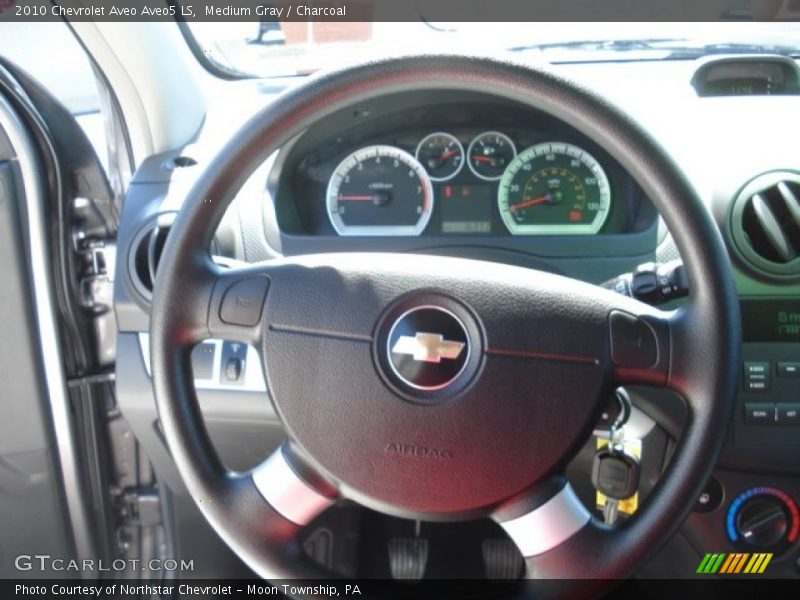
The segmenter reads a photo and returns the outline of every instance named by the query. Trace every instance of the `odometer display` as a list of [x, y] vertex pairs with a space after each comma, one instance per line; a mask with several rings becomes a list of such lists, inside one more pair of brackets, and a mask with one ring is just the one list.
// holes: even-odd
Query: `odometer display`
[[606, 175], [596, 159], [579, 147], [564, 143], [542, 143], [531, 147], [520, 153], [508, 167], [500, 181], [498, 193], [498, 206], [502, 218], [511, 233], [516, 235], [535, 234], [594, 234], [600, 231], [607, 219], [611, 209], [611, 197], [610, 186]]
[[412, 156], [401, 149], [390, 146], [377, 145], [363, 148], [347, 156], [335, 169], [329, 181], [326, 198], [327, 209], [331, 223], [339, 235], [354, 236], [395, 235], [418, 235], [425, 229], [431, 216], [433, 207], [433, 191], [431, 182], [423, 166]]

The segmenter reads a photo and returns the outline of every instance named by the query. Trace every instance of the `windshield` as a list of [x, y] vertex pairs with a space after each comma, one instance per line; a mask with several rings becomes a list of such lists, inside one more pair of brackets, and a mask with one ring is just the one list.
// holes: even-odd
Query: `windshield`
[[800, 23], [629, 23], [442, 23], [421, 21], [417, 22], [388, 23], [376, 22], [297, 22], [189, 23], [190, 41], [198, 54], [218, 68], [230, 73], [247, 77], [289, 76], [307, 74], [321, 69], [341, 67], [368, 59], [418, 52], [449, 52], [488, 55], [510, 53], [523, 54], [525, 60], [540, 60], [552, 63], [632, 60], [691, 59], [714, 53], [775, 53], [793, 56], [800, 56]]

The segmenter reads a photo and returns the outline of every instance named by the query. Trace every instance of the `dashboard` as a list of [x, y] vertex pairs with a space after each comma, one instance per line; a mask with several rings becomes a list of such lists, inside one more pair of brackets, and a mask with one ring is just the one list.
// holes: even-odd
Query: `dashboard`
[[[622, 166], [602, 146], [548, 115], [484, 94], [423, 90], [351, 105], [292, 139], [242, 189], [217, 234], [215, 254], [246, 262], [318, 252], [410, 252], [451, 255], [515, 264], [599, 283], [651, 261], [666, 263], [680, 256], [648, 198]], [[752, 252], [771, 246], [765, 220], [756, 218], [765, 206], [780, 218], [786, 198], [800, 198], [800, 171], [795, 144], [800, 134], [796, 95], [703, 96], [691, 85], [699, 65], [691, 61], [562, 65], [559, 71], [608, 97], [651, 132], [693, 183], [713, 214], [726, 241], [742, 305], [744, 332], [742, 375], [722, 460], [688, 521], [650, 574], [662, 578], [689, 546], [701, 557], [687, 567], [693, 572], [705, 552], [774, 551], [771, 574], [796, 577], [800, 555], [800, 522], [796, 508], [800, 495], [800, 447], [797, 374], [800, 370], [800, 280], [779, 270], [765, 271]], [[212, 157], [240, 124], [225, 121], [238, 112], [244, 120], [281, 90], [258, 82], [241, 82], [207, 123], [196, 145], [151, 158], [140, 167], [126, 197], [120, 233], [115, 308], [119, 331], [117, 389], [123, 411], [165, 480], [179, 490], [182, 484], [156, 427], [147, 366], [148, 300], [137, 291], [135, 263], [147, 267], [158, 246], [162, 216], [178, 211], [186, 191], [203, 170], [205, 148]], [[274, 413], [262, 397], [266, 384], [252, 349], [234, 348], [230, 341], [216, 340], [205, 344], [194, 358], [196, 384], [210, 433], [227, 465], [246, 470], [283, 438]], [[655, 481], [672, 448], [670, 439], [679, 439], [683, 419], [681, 400], [651, 389], [635, 389], [635, 398], [660, 424], [642, 437], [642, 454], [657, 465], [644, 467], [644, 481]], [[744, 536], [754, 523], [770, 523], [770, 531]], [[786, 239], [797, 243], [799, 229], [785, 228]], [[596, 448], [590, 447], [584, 462], [590, 466]], [[591, 502], [595, 492], [589, 485], [583, 496]]]
[[597, 236], [643, 232], [656, 222], [655, 211], [633, 180], [603, 149], [564, 124], [524, 107], [478, 95], [466, 100], [462, 93], [456, 102], [447, 92], [401, 95], [379, 103], [371, 102], [329, 119], [341, 126], [322, 131], [316, 128], [297, 139], [279, 165], [280, 175], [274, 196], [278, 227], [286, 235], [343, 238], [380, 238], [413, 237], [464, 240], [472, 238], [491, 243], [525, 245], [525, 240], [512, 242], [507, 238]]

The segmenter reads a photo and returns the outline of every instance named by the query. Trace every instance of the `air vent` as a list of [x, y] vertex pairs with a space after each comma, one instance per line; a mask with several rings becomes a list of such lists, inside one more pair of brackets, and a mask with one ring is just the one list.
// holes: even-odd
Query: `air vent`
[[736, 247], [749, 265], [763, 274], [780, 277], [796, 277], [800, 275], [800, 174], [791, 172], [772, 172], [760, 176], [748, 183], [739, 194], [733, 204], [731, 230]]
[[146, 299], [151, 299], [158, 265], [171, 225], [175, 217], [175, 213], [167, 213], [162, 215], [142, 229], [135, 239], [130, 251], [129, 270], [135, 289]]

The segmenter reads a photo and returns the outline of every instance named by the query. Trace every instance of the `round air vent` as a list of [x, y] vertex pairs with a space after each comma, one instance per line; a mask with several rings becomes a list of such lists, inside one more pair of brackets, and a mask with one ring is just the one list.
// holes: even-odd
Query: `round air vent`
[[780, 171], [767, 173], [753, 179], [743, 188], [734, 201], [731, 214], [731, 233], [735, 247], [748, 265], [760, 273], [776, 278], [800, 277], [800, 173]]
[[175, 218], [176, 213], [166, 213], [160, 215], [141, 230], [134, 239], [129, 255], [129, 272], [136, 291], [147, 300], [151, 299], [159, 260], [165, 244], [170, 227]]

